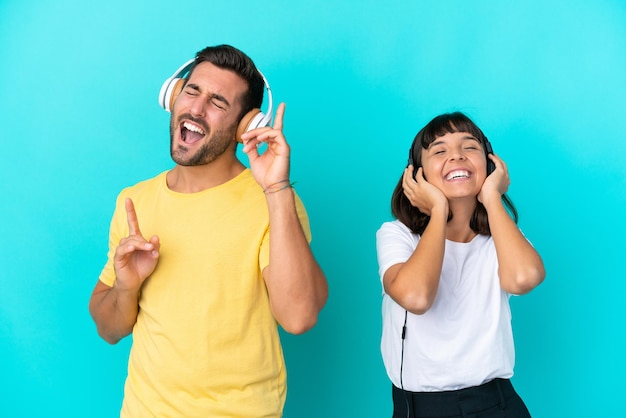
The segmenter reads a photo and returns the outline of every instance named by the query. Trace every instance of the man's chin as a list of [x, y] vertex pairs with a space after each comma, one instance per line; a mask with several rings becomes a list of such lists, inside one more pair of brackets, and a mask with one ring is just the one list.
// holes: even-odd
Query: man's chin
[[170, 155], [173, 161], [177, 164], [181, 166], [191, 166], [195, 165], [193, 161], [193, 156], [189, 156], [187, 150], [178, 148], [178, 149], [171, 150]]

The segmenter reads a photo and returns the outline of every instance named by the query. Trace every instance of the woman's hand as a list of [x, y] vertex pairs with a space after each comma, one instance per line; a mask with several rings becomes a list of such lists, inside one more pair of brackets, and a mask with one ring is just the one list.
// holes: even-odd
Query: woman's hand
[[510, 184], [508, 169], [504, 161], [495, 154], [490, 154], [486, 157], [493, 161], [495, 165], [495, 169], [491, 174], [487, 176], [478, 195], [478, 199], [483, 205], [487, 206], [492, 199], [500, 200], [503, 194], [507, 192]]
[[409, 165], [404, 172], [402, 185], [403, 185], [404, 194], [412, 205], [428, 216], [432, 216], [433, 209], [440, 207], [445, 208], [447, 217], [448, 206], [448, 202], [443, 192], [426, 180], [423, 175], [423, 168], [419, 167], [414, 179], [412, 175], [414, 169], [413, 165]]

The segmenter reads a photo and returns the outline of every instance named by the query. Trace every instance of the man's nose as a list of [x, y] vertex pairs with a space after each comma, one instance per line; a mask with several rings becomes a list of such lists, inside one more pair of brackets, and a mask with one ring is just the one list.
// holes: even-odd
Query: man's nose
[[206, 102], [205, 98], [201, 95], [198, 95], [193, 97], [190, 103], [190, 108], [189, 106], [190, 113], [194, 116], [204, 116], [206, 108]]

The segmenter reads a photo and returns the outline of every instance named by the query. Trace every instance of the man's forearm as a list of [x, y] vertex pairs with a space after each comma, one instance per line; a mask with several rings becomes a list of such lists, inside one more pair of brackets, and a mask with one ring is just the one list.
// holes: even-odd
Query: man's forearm
[[139, 308], [138, 303], [139, 291], [121, 290], [115, 286], [109, 287], [99, 282], [94, 291], [89, 306], [91, 315], [97, 327], [98, 333], [103, 339], [111, 344], [115, 344], [123, 338], [131, 333], [137, 318]]
[[268, 196], [268, 206], [270, 214], [270, 263], [266, 273], [266, 281], [274, 314], [281, 325], [288, 332], [299, 334], [309, 329], [316, 323], [318, 314], [326, 302], [328, 291], [325, 277], [313, 255], [297, 215], [295, 203], [295, 197], [292, 190], [283, 190]]

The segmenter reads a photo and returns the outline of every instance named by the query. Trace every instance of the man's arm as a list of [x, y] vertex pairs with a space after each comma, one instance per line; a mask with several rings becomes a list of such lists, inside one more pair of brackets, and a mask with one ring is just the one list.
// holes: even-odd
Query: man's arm
[[116, 278], [112, 288], [99, 280], [92, 293], [89, 305], [90, 313], [97, 327], [99, 335], [113, 345], [131, 332], [136, 321], [139, 308], [138, 303], [141, 286], [154, 270], [158, 261], [160, 244], [157, 236], [151, 237], [149, 241], [145, 240], [141, 234], [132, 199], [125, 199], [125, 205], [129, 230], [129, 236], [121, 239], [114, 256], [114, 266]]
[[120, 290], [116, 285], [109, 287], [101, 281], [98, 281], [92, 293], [89, 305], [89, 311], [97, 327], [98, 333], [104, 340], [111, 344], [116, 344], [124, 337], [130, 334], [136, 321], [139, 308], [138, 305], [138, 292], [125, 290]]
[[[266, 194], [270, 225], [270, 255], [269, 265], [263, 272], [274, 317], [287, 332], [297, 334], [305, 332], [316, 324], [318, 315], [325, 303], [328, 295], [328, 289], [325, 277], [314, 257], [297, 215], [295, 197], [289, 184], [290, 150], [282, 131], [285, 106], [282, 102], [277, 109], [274, 126], [258, 128], [242, 135], [244, 146], [243, 150], [249, 157], [252, 174]], [[259, 154], [257, 147], [260, 143], [267, 143], [267, 149], [263, 154]]]
[[263, 272], [269, 295], [272, 312], [277, 320], [286, 331], [295, 334], [304, 333], [316, 324], [318, 315], [325, 303], [328, 295], [328, 289], [325, 277], [314, 257], [297, 215], [294, 193], [290, 187], [278, 192], [267, 194], [267, 201], [270, 217], [270, 251], [269, 264]]

